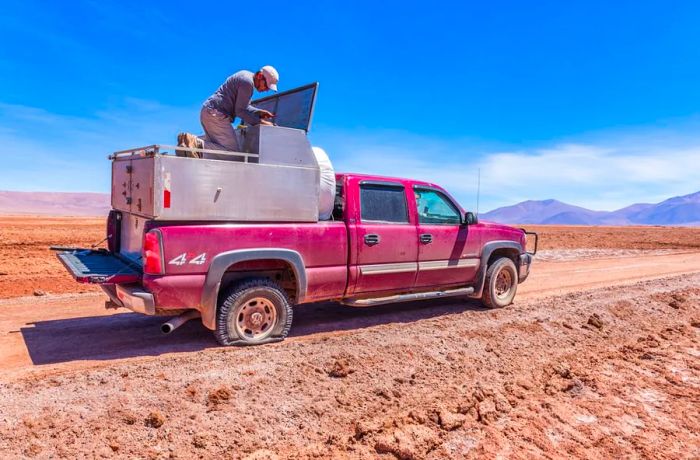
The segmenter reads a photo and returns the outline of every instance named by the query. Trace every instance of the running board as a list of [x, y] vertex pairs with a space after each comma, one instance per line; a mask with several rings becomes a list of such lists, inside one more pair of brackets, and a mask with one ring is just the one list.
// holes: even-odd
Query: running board
[[354, 307], [367, 307], [386, 304], [431, 299], [446, 297], [463, 296], [467, 296], [474, 293], [474, 287], [468, 287], [450, 290], [427, 292], [399, 295], [378, 298], [358, 299], [349, 298], [341, 300], [341, 304]]

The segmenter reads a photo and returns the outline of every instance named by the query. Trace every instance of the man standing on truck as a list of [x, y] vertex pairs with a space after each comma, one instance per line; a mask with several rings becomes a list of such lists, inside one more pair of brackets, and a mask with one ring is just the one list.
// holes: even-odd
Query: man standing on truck
[[[248, 125], [265, 124], [273, 124], [268, 120], [275, 116], [271, 112], [254, 107], [250, 104], [254, 89], [260, 92], [271, 90], [276, 91], [279, 75], [276, 69], [268, 64], [255, 73], [246, 70], [242, 70], [230, 76], [203, 104], [200, 114], [200, 119], [205, 135], [201, 138], [189, 133], [179, 133], [178, 138], [178, 146], [205, 149], [235, 151], [241, 151], [232, 124], [236, 117], [240, 118], [243, 123]], [[183, 152], [178, 152], [179, 155], [201, 157], [201, 153]]]

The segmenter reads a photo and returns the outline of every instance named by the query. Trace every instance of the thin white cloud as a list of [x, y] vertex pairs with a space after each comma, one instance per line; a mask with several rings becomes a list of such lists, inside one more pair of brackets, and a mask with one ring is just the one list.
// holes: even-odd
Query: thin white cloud
[[403, 133], [389, 133], [385, 137], [374, 135], [368, 137], [344, 135], [339, 136], [340, 142], [336, 142], [328, 135], [323, 141], [334, 143], [326, 148], [339, 169], [417, 178], [433, 181], [442, 185], [459, 198], [463, 206], [474, 210], [476, 201], [477, 171], [481, 169], [481, 210], [487, 210], [530, 199], [545, 199], [552, 198], [596, 210], [614, 210], [637, 202], [657, 202], [672, 196], [690, 193], [700, 190], [700, 138], [669, 139], [666, 132], [663, 137], [669, 146], [653, 137], [653, 133], [645, 132], [643, 138], [636, 140], [626, 135], [624, 144], [614, 137], [587, 144], [570, 143], [546, 147], [503, 151], [480, 151], [466, 140], [440, 141]]

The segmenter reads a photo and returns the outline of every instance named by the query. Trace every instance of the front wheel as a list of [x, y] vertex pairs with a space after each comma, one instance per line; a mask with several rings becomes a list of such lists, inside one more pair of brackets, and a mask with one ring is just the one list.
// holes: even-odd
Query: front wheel
[[518, 282], [518, 276], [515, 264], [512, 260], [506, 257], [496, 259], [488, 268], [486, 275], [484, 289], [482, 297], [482, 303], [489, 308], [501, 308], [511, 304], [516, 294]]
[[287, 335], [291, 327], [292, 319], [292, 307], [285, 291], [275, 282], [266, 278], [253, 278], [241, 282], [235, 285], [223, 296], [218, 308], [216, 329], [214, 333], [216, 338], [219, 343], [226, 346], [235, 345], [256, 345], [283, 340]]

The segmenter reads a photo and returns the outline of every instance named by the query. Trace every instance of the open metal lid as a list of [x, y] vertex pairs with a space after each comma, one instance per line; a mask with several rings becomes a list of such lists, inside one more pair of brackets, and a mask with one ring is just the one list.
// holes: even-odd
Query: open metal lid
[[317, 82], [262, 98], [252, 101], [251, 105], [259, 109], [263, 109], [271, 112], [275, 114], [275, 118], [272, 120], [276, 126], [280, 126], [308, 131], [310, 127], [319, 83]]

